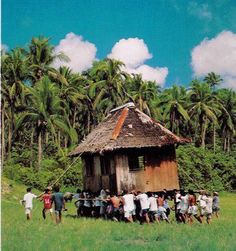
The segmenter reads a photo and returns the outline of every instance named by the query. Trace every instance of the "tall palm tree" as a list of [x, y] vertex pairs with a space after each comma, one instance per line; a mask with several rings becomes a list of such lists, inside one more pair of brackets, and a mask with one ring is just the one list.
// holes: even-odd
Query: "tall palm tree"
[[220, 110], [221, 110], [221, 114], [219, 117], [220, 126], [221, 130], [221, 134], [223, 139], [223, 150], [229, 152], [231, 149], [231, 141], [232, 137], [235, 133], [236, 127], [235, 129], [236, 121], [236, 93], [232, 90], [225, 89], [221, 89], [217, 93], [221, 103]]
[[178, 134], [180, 133], [179, 131], [180, 123], [184, 124], [185, 123], [189, 121], [190, 119], [187, 109], [186, 110], [187, 100], [186, 91], [184, 87], [176, 86], [178, 85], [174, 85], [169, 89], [165, 90], [162, 94], [160, 100], [159, 107], [163, 107], [163, 115], [165, 122], [167, 117], [169, 118], [170, 128], [171, 131]]
[[[121, 62], [113, 59], [106, 59], [98, 62], [95, 62], [92, 68], [88, 71], [87, 75], [88, 79], [92, 81], [89, 85], [88, 92], [88, 96], [91, 101], [92, 105], [92, 110], [97, 114], [97, 111], [100, 110], [100, 113], [98, 115], [103, 114], [105, 117], [109, 111], [113, 108], [123, 104], [127, 98], [127, 93], [125, 87], [125, 79], [128, 73], [123, 72], [121, 68], [125, 65]], [[99, 116], [93, 115], [92, 120], [95, 125], [99, 120]]]
[[137, 74], [133, 74], [133, 76], [131, 79], [129, 88], [128, 92], [129, 92], [132, 98], [132, 99], [139, 108], [142, 111], [146, 113], [152, 117], [154, 112], [153, 109], [152, 103], [157, 97], [159, 90], [158, 84], [157, 86], [156, 83], [149, 81], [145, 81], [143, 80], [141, 75]]
[[37, 37], [39, 38], [33, 37], [29, 46], [29, 51], [28, 55], [30, 64], [31, 76], [32, 84], [36, 83], [44, 75], [51, 69], [51, 65], [55, 59], [59, 58], [57, 59], [64, 61], [69, 61], [68, 57], [62, 53], [55, 54], [54, 52], [54, 48], [49, 42], [50, 39], [42, 36]]
[[60, 130], [68, 134], [71, 138], [71, 140], [77, 141], [77, 135], [74, 129], [70, 127], [68, 123], [67, 116], [67, 112], [62, 104], [62, 100], [60, 98], [58, 94], [58, 90], [57, 86], [48, 79], [48, 77], [44, 77], [38, 82], [37, 82], [34, 88], [28, 88], [31, 98], [32, 103], [30, 107], [28, 107], [27, 111], [23, 112], [20, 119], [18, 121], [18, 128], [25, 123], [34, 123], [36, 129], [38, 145], [38, 171], [41, 167], [42, 153], [42, 137], [45, 132], [49, 131], [52, 135], [56, 144], [57, 144], [60, 149], [60, 142], [58, 142], [57, 134], [56, 131]]
[[[63, 66], [64, 67], [61, 67], [57, 70], [54, 69], [49, 71], [48, 73], [51, 79], [57, 84], [58, 84], [60, 90], [59, 95], [60, 98], [65, 102], [69, 109], [68, 110], [68, 115], [70, 123], [72, 127], [78, 130], [79, 129], [75, 127], [82, 127], [79, 125], [75, 126], [79, 123], [79, 116], [82, 111], [86, 111], [87, 109], [86, 102], [88, 101], [88, 97], [86, 91], [86, 85], [87, 87], [89, 81], [83, 76], [77, 73], [72, 73], [71, 69], [67, 67]], [[67, 146], [67, 138], [65, 138], [65, 146]]]
[[8, 127], [8, 156], [10, 156], [12, 146], [13, 138], [13, 134], [15, 123], [15, 119], [14, 121], [16, 111], [18, 106], [19, 107], [24, 96], [25, 85], [24, 84], [28, 77], [28, 69], [29, 63], [24, 50], [19, 48], [17, 48], [2, 56], [2, 66], [1, 64], [2, 72], [2, 99], [4, 99], [4, 104], [8, 106], [7, 112], [8, 112], [8, 122], [9, 120]]
[[200, 129], [201, 139], [200, 139], [202, 148], [205, 148], [205, 144], [206, 132], [208, 124], [209, 120], [210, 121], [216, 125], [217, 125], [218, 122], [217, 117], [217, 113], [219, 113], [219, 101], [216, 96], [212, 93], [210, 86], [206, 83], [202, 83], [197, 80], [195, 80], [194, 82], [193, 80], [191, 87], [191, 91], [189, 92], [190, 102], [191, 102], [189, 112], [191, 118], [195, 118], [196, 128], [194, 129], [198, 130], [197, 126], [199, 123]]
[[219, 86], [223, 79], [222, 79], [220, 75], [215, 74], [214, 72], [209, 72], [211, 73], [208, 73], [204, 79], [205, 82], [211, 86], [209, 87], [213, 87], [214, 88], [215, 86]]

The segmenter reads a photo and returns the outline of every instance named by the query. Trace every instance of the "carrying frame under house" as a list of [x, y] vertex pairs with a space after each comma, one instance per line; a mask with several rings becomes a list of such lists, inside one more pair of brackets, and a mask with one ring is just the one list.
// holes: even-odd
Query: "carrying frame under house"
[[119, 194], [124, 190], [130, 191], [134, 189], [145, 192], [150, 191], [156, 192], [165, 189], [169, 190], [178, 189], [179, 185], [175, 149], [175, 145], [189, 143], [191, 140], [179, 137], [167, 129], [162, 125], [145, 114], [135, 107], [133, 103], [129, 103], [125, 105], [112, 110], [108, 116], [95, 128], [87, 136], [84, 141], [75, 148], [69, 155], [73, 157], [81, 155], [83, 163], [83, 177], [84, 189], [88, 189], [94, 192], [98, 191], [103, 188]]

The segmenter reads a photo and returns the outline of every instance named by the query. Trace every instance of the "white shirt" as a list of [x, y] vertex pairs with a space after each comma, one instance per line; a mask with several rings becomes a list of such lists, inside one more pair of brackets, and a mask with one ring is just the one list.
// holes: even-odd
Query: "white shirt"
[[125, 212], [129, 211], [133, 211], [135, 208], [134, 199], [134, 195], [132, 194], [126, 194], [123, 196], [124, 202], [124, 210]]
[[212, 209], [213, 199], [211, 197], [207, 197], [206, 200], [206, 212], [208, 213], [212, 213]]
[[188, 207], [188, 195], [184, 195], [186, 196], [181, 196], [181, 200], [179, 204], [180, 205], [180, 209], [182, 210], [186, 210]]
[[30, 192], [26, 193], [28, 194], [25, 194], [23, 199], [25, 202], [25, 208], [32, 208], [33, 207], [33, 203], [31, 202], [33, 202], [33, 198], [37, 198], [38, 197]]
[[149, 197], [148, 199], [150, 207], [150, 211], [157, 211], [158, 209], [157, 203], [157, 199], [154, 197]]
[[138, 195], [137, 194], [136, 199], [140, 201], [141, 207], [142, 210], [150, 208], [149, 207], [149, 203], [147, 194], [143, 193]]
[[207, 198], [206, 195], [199, 195], [198, 200], [199, 201], [199, 205], [201, 208], [205, 208], [206, 206], [206, 202]]

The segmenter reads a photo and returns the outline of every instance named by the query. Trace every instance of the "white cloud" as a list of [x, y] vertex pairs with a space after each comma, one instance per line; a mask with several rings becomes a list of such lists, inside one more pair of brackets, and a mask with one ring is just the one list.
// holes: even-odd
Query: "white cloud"
[[209, 9], [208, 6], [208, 4], [200, 4], [196, 2], [189, 2], [188, 7], [187, 9], [189, 14], [196, 17], [200, 19], [211, 20], [212, 18], [212, 14]]
[[134, 68], [140, 65], [145, 61], [148, 59], [152, 58], [152, 56], [149, 52], [147, 45], [144, 43], [143, 39], [135, 38], [130, 38], [126, 39], [122, 39], [117, 42], [112, 49], [111, 53], [107, 56], [110, 58], [113, 58], [121, 61], [126, 64], [127, 68]]
[[4, 55], [6, 52], [8, 52], [9, 48], [6, 44], [1, 44], [1, 50]]
[[93, 62], [96, 58], [96, 54], [97, 50], [96, 46], [88, 41], [83, 40], [83, 37], [75, 34], [71, 32], [67, 34], [65, 38], [61, 40], [59, 44], [55, 48], [55, 54], [62, 52], [70, 58], [70, 62], [63, 62], [57, 59], [53, 64], [54, 67], [58, 68], [63, 65], [67, 66], [71, 68], [73, 72], [81, 72], [91, 67]]
[[147, 81], [156, 81], [157, 84], [161, 86], [163, 86], [165, 82], [165, 80], [168, 74], [168, 68], [166, 67], [151, 67], [145, 64], [138, 67], [139, 68], [133, 69], [127, 68], [127, 72], [137, 74], [141, 74], [143, 79]]
[[144, 80], [152, 81], [156, 81], [157, 84], [163, 86], [166, 78], [168, 74], [168, 67], [152, 67], [143, 63], [148, 59], [152, 58], [152, 54], [149, 51], [148, 47], [145, 43], [143, 39], [135, 38], [130, 38], [126, 39], [122, 39], [117, 42], [112, 49], [111, 53], [107, 57], [115, 59], [122, 61], [127, 66], [123, 69], [129, 73], [141, 74]]
[[231, 89], [236, 89], [236, 75], [234, 76], [225, 75], [223, 78], [224, 82], [223, 81], [222, 87], [227, 88], [231, 88], [229, 89], [233, 88]]
[[229, 31], [224, 31], [220, 33], [214, 38], [210, 39], [205, 38], [202, 42], [193, 49], [191, 53], [192, 59], [191, 63], [193, 70], [195, 76], [200, 77], [205, 75], [210, 72], [214, 72], [221, 75], [224, 80], [223, 86], [230, 86], [236, 88], [236, 34]]

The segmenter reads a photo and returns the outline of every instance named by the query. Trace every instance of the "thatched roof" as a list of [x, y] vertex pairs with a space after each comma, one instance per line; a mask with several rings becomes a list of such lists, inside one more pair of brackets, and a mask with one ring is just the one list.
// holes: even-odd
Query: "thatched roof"
[[178, 144], [182, 144], [191, 142], [191, 140], [185, 138], [181, 138], [174, 134], [159, 123], [148, 116], [133, 106], [129, 104], [128, 106], [123, 106], [120, 108], [112, 110], [110, 114], [89, 134], [87, 135], [86, 139], [75, 148], [75, 150], [70, 153], [70, 156], [75, 156], [81, 153], [92, 153], [110, 151], [121, 149], [134, 148], [161, 147], [167, 145]]

